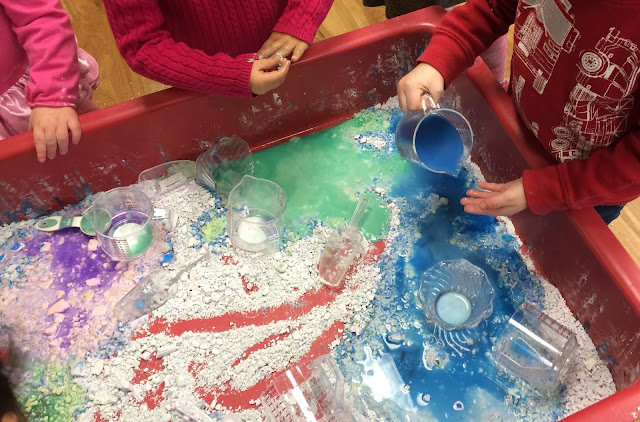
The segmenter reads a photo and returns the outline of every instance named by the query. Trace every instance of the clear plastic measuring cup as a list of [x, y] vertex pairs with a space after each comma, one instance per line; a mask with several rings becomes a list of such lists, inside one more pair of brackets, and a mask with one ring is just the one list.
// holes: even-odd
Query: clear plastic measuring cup
[[279, 248], [284, 228], [284, 213], [286, 208], [287, 198], [283, 189], [277, 183], [267, 180], [245, 175], [240, 182], [232, 189], [228, 199], [228, 232], [232, 245], [241, 249], [251, 252], [276, 252]]
[[365, 250], [365, 241], [364, 237], [357, 227], [368, 210], [369, 199], [363, 198], [359, 200], [355, 211], [347, 227], [335, 229], [331, 235], [320, 259], [318, 270], [319, 270], [319, 275], [323, 283], [331, 287], [339, 285], [348, 270], [356, 258], [364, 254]]
[[444, 173], [456, 177], [459, 173], [464, 162], [469, 156], [473, 142], [473, 134], [470, 124], [464, 116], [455, 110], [442, 108], [435, 104], [429, 95], [425, 97], [431, 102], [432, 108], [427, 108], [423, 97], [423, 110], [411, 112], [404, 115], [398, 124], [396, 131], [396, 145], [399, 152], [406, 161], [436, 173]]
[[495, 292], [484, 270], [463, 259], [455, 259], [455, 260], [441, 261], [424, 272], [421, 278], [419, 293], [419, 297], [427, 321], [435, 323], [446, 330], [465, 329], [475, 328], [483, 320], [490, 316], [493, 311], [493, 300]]
[[142, 255], [152, 246], [154, 239], [153, 228], [151, 222], [153, 218], [153, 207], [148, 197], [137, 187], [130, 186], [112, 189], [99, 196], [89, 208], [83, 213], [83, 217], [89, 221], [104, 252], [113, 259], [122, 261], [136, 258]]
[[351, 413], [344, 407], [344, 378], [335, 361], [328, 354], [318, 358], [309, 364], [302, 364], [296, 365], [274, 380], [260, 396], [260, 403], [268, 422], [349, 422], [353, 420]]
[[558, 389], [561, 379], [570, 367], [570, 363], [578, 348], [578, 343], [575, 333], [549, 317], [528, 301], [522, 304], [513, 315], [504, 329], [495, 346], [494, 360], [498, 367], [509, 373], [526, 381], [538, 389], [545, 392], [552, 392]]
[[197, 159], [196, 164], [196, 173], [197, 181], [209, 187], [218, 193], [226, 197], [231, 191], [242, 179], [245, 174], [254, 175], [254, 163], [249, 146], [244, 140], [234, 134], [230, 137], [221, 138], [216, 145], [200, 155]]

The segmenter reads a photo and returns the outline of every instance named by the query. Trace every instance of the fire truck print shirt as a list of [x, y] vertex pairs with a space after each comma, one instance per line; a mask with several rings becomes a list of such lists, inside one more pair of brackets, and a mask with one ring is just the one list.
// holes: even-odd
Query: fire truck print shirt
[[640, 196], [640, 132], [638, 128], [639, 107], [638, 80], [640, 73], [640, 26], [636, 20], [640, 10], [640, 0], [612, 0], [605, 2], [593, 0], [469, 0], [466, 5], [456, 8], [445, 17], [419, 61], [429, 63], [442, 74], [447, 84], [459, 73], [474, 63], [475, 58], [514, 23], [514, 41], [510, 80], [510, 93], [524, 122], [558, 164], [550, 167], [525, 171], [523, 178], [528, 207], [535, 213], [542, 214], [555, 210], [611, 204], [623, 204]]

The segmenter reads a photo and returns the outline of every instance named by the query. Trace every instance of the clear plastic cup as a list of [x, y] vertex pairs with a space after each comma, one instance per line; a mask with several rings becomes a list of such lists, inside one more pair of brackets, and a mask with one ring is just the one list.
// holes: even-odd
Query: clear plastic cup
[[309, 364], [302, 364], [296, 365], [274, 380], [260, 396], [260, 403], [268, 422], [349, 422], [354, 420], [350, 411], [344, 406], [344, 378], [335, 361], [328, 354], [318, 358]]
[[446, 330], [468, 329], [477, 327], [481, 321], [490, 316], [493, 311], [493, 300], [495, 292], [484, 270], [463, 259], [455, 259], [456, 260], [441, 261], [423, 273], [419, 290], [419, 297], [427, 321], [434, 323]]
[[473, 142], [473, 132], [467, 119], [461, 114], [454, 110], [442, 108], [433, 104], [433, 108], [427, 109], [423, 102], [423, 110], [406, 113], [399, 122], [396, 131], [396, 145], [399, 152], [405, 160], [433, 172], [448, 174], [455, 177], [459, 174], [464, 162], [469, 156]]
[[280, 244], [284, 229], [284, 213], [286, 208], [287, 198], [283, 189], [277, 183], [267, 180], [245, 175], [240, 182], [234, 187], [229, 195], [228, 204], [228, 231], [231, 242], [235, 247], [251, 252], [275, 252], [279, 250]]
[[554, 392], [559, 388], [561, 380], [570, 367], [571, 361], [579, 347], [575, 333], [549, 317], [528, 301], [522, 304], [513, 315], [504, 329], [495, 346], [494, 361], [499, 368], [510, 374], [526, 381], [543, 392]]
[[248, 144], [238, 136], [234, 136], [222, 138], [211, 148], [198, 157], [196, 163], [196, 177], [198, 182], [207, 186], [224, 197], [228, 196], [233, 188], [241, 181], [244, 175], [254, 175], [254, 161]]
[[83, 213], [83, 217], [89, 221], [104, 252], [113, 259], [121, 261], [130, 260], [141, 256], [152, 246], [154, 239], [154, 233], [151, 221], [153, 217], [153, 208], [150, 200], [141, 190], [133, 186], [112, 189], [98, 197], [91, 206]]

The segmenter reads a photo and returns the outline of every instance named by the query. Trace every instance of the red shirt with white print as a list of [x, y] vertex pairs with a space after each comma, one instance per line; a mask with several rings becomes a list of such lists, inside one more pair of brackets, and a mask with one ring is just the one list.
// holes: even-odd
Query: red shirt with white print
[[638, 78], [640, 74], [640, 26], [637, 21], [640, 5], [638, 0], [610, 0], [606, 2], [591, 0], [469, 0], [466, 5], [456, 8], [445, 17], [419, 61], [429, 63], [442, 74], [447, 84], [459, 73], [471, 65], [476, 57], [515, 22], [514, 48], [511, 70], [510, 91], [521, 118], [550, 154], [558, 161], [558, 165], [524, 172], [523, 181], [528, 206], [534, 213], [543, 214], [555, 210], [617, 204], [623, 204], [640, 196], [640, 147]]

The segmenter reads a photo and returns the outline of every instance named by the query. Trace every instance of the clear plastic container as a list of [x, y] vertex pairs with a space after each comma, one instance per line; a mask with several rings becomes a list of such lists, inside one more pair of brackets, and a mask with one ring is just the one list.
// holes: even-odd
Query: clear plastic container
[[190, 181], [195, 179], [195, 162], [187, 160], [178, 160], [164, 163], [146, 170], [139, 174], [138, 181], [139, 187], [151, 198], [164, 194], [172, 190], [184, 185]]
[[257, 178], [246, 174], [239, 184], [235, 186], [229, 195], [228, 204], [228, 231], [232, 245], [241, 249], [251, 252], [275, 252], [279, 250], [280, 244], [284, 229], [284, 213], [286, 208], [287, 198], [283, 189], [277, 184], [269, 180]]
[[142, 255], [152, 246], [154, 239], [154, 232], [151, 222], [153, 218], [153, 208], [150, 200], [141, 190], [133, 186], [112, 189], [100, 195], [87, 210], [83, 213], [83, 217], [89, 221], [104, 252], [113, 259], [121, 261], [133, 259]]
[[495, 292], [484, 270], [463, 259], [457, 259], [440, 262], [423, 273], [420, 284], [419, 297], [427, 321], [435, 323], [446, 330], [465, 329], [475, 328], [483, 320], [490, 316], [493, 311], [493, 300]]
[[196, 162], [196, 176], [198, 182], [212, 189], [216, 192], [225, 197], [229, 195], [231, 191], [242, 179], [244, 175], [254, 175], [254, 162], [248, 144], [238, 136], [234, 135], [220, 139], [213, 147], [199, 156]]
[[350, 411], [344, 406], [344, 378], [335, 361], [328, 354], [318, 358], [309, 364], [302, 364], [296, 365], [274, 380], [260, 396], [260, 403], [268, 422], [349, 422], [354, 420]]
[[396, 143], [398, 151], [406, 161], [436, 173], [444, 173], [455, 177], [459, 174], [464, 162], [469, 156], [473, 142], [473, 131], [467, 119], [461, 114], [455, 110], [440, 108], [431, 102], [434, 108], [428, 109], [423, 103], [423, 111], [408, 112], [399, 122], [396, 131]]
[[366, 252], [365, 247], [366, 242], [364, 237], [357, 227], [368, 210], [368, 204], [369, 202], [367, 198], [359, 200], [357, 207], [347, 227], [335, 229], [329, 238], [319, 262], [318, 270], [321, 281], [332, 288], [338, 286], [353, 263]]
[[150, 313], [165, 303], [170, 298], [170, 289], [176, 278], [172, 276], [170, 272], [166, 270], [157, 270], [150, 273], [130, 291], [115, 305], [114, 310], [115, 315], [122, 321], [132, 321]]
[[531, 303], [527, 301], [522, 304], [513, 315], [504, 329], [495, 346], [494, 361], [499, 368], [510, 374], [526, 381], [543, 392], [554, 392], [559, 388], [561, 380], [570, 367], [573, 358], [578, 348], [578, 343], [575, 333], [546, 315]]

